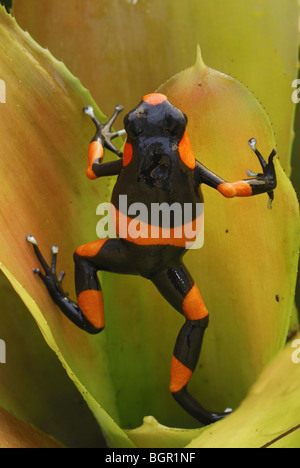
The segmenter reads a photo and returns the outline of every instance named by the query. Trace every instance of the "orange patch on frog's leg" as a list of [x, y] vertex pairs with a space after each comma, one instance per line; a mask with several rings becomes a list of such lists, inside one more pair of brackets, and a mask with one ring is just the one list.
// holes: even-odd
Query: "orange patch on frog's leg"
[[205, 305], [200, 293], [196, 284], [192, 288], [186, 296], [183, 302], [183, 312], [185, 316], [188, 320], [198, 320], [208, 316], [208, 311]]
[[103, 296], [102, 291], [98, 290], [94, 290], [90, 289], [91, 290], [82, 291], [78, 296], [78, 304], [82, 312], [88, 321], [97, 329], [103, 329], [105, 325], [104, 312]]
[[76, 249], [76, 254], [80, 256], [81, 257], [89, 257], [91, 258], [97, 255], [103, 246], [107, 241], [109, 239], [100, 239], [98, 240], [97, 240], [81, 246]]
[[252, 189], [250, 185], [245, 181], [236, 181], [238, 182], [229, 183], [225, 182], [218, 185], [217, 189], [223, 196], [227, 198], [240, 197], [248, 197], [253, 195]]
[[173, 355], [172, 357], [171, 366], [171, 379], [169, 388], [172, 393], [178, 392], [179, 391], [185, 386], [186, 386], [191, 377], [193, 373], [194, 372], [182, 363]]

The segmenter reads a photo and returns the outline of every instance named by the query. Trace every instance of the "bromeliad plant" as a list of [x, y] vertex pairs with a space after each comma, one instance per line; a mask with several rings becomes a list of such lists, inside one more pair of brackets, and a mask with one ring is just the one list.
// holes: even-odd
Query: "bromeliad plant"
[[[100, 202], [108, 201], [114, 181], [92, 182], [85, 178], [87, 145], [91, 138], [91, 125], [80, 110], [86, 105], [93, 105], [101, 122], [106, 120], [89, 93], [67, 69], [18, 26], [14, 19], [1, 10], [0, 49], [2, 78], [7, 86], [7, 102], [1, 109], [1, 199], [10, 201], [0, 215], [0, 254], [1, 268], [34, 317], [47, 343], [60, 360], [96, 418], [108, 445], [116, 447], [258, 447], [274, 441], [273, 446], [299, 446], [300, 436], [295, 428], [299, 422], [299, 367], [292, 362], [290, 345], [275, 359], [284, 347], [293, 310], [298, 250], [299, 223], [297, 199], [289, 179], [292, 124], [294, 108], [290, 96], [290, 85], [297, 72], [297, 29], [298, 3], [292, 0], [287, 11], [284, 1], [251, 3], [210, 1], [168, 2], [168, 17], [157, 0], [150, 7], [143, 2], [80, 2], [75, 1], [72, 12], [59, 5], [60, 36], [35, 19], [55, 11], [55, 0], [48, 6], [17, 0], [14, 9], [17, 19], [30, 27], [37, 38], [60, 56], [59, 46], [67, 37], [68, 43], [77, 42], [72, 52], [66, 51], [64, 60], [90, 88], [95, 99], [108, 114], [117, 102], [130, 109], [146, 94], [157, 88], [188, 115], [190, 139], [195, 155], [208, 167], [228, 180], [242, 179], [245, 166], [256, 172], [261, 171], [246, 142], [255, 135], [263, 154], [269, 154], [276, 143], [279, 157], [276, 161], [278, 185], [272, 210], [267, 210], [267, 198], [227, 201], [205, 188], [206, 216], [204, 248], [188, 254], [188, 263], [212, 317], [199, 366], [191, 383], [191, 392], [209, 407], [222, 411], [229, 406], [236, 411], [226, 419], [209, 428], [201, 428], [173, 402], [168, 391], [171, 352], [182, 321], [146, 280], [102, 274], [102, 281], [105, 300], [106, 330], [98, 337], [89, 336], [76, 328], [59, 312], [31, 271], [36, 262], [24, 238], [33, 231], [44, 252], [52, 244], [59, 244], [61, 265], [66, 269], [65, 287], [74, 298], [72, 257], [75, 247], [95, 239], [96, 207]], [[230, 70], [231, 56], [235, 63], [231, 68], [263, 101], [271, 116], [276, 137], [266, 112], [251, 92], [238, 81], [205, 65], [199, 48], [195, 65], [176, 75], [159, 88], [159, 83], [186, 66], [179, 51], [165, 55], [147, 41], [132, 55], [133, 46], [129, 23], [122, 37], [125, 44], [117, 50], [118, 74], [108, 59], [113, 56], [110, 40], [106, 50], [96, 51], [87, 44], [111, 30], [121, 17], [134, 22], [136, 39], [139, 29], [157, 37], [158, 20], [165, 24], [159, 41], [172, 37], [169, 24], [184, 25], [184, 17], [199, 27], [214, 19], [198, 38], [221, 70]], [[250, 49], [238, 47], [233, 33], [223, 29], [223, 55], [216, 52], [220, 45], [211, 34], [222, 31], [215, 14], [237, 29]], [[195, 35], [186, 31], [184, 51], [195, 48]], [[86, 43], [69, 32], [79, 24]], [[269, 41], [257, 50], [253, 43], [261, 40], [266, 29]], [[276, 15], [280, 16], [283, 32], [273, 31]], [[269, 59], [267, 75], [263, 66], [267, 55]], [[255, 66], [251, 61], [253, 47], [256, 51]], [[145, 63], [144, 55], [156, 58]], [[269, 80], [271, 74], [276, 85], [275, 90]], [[6, 407], [15, 409], [11, 398]], [[253, 38], [253, 25], [259, 37]], [[83, 52], [87, 59], [81, 68]], [[2, 380], [0, 398], [6, 383]], [[148, 415], [141, 427], [133, 430]], [[170, 426], [194, 429], [171, 429]]]

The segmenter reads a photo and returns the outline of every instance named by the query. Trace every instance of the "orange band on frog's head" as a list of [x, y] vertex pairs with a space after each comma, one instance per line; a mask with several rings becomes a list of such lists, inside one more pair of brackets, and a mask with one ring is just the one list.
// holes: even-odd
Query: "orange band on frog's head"
[[161, 104], [163, 102], [167, 100], [167, 98], [164, 94], [156, 93], [150, 93], [152, 94], [145, 95], [142, 100], [148, 103], [148, 104], [155, 105]]

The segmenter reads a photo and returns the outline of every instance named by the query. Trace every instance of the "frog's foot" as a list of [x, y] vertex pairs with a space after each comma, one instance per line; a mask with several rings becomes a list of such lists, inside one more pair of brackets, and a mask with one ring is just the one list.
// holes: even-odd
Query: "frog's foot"
[[92, 141], [99, 141], [102, 145], [104, 147], [108, 149], [116, 154], [120, 157], [124, 156], [112, 143], [113, 139], [126, 133], [126, 131], [124, 130], [113, 132], [111, 128], [116, 119], [120, 112], [122, 112], [124, 108], [120, 105], [117, 105], [113, 114], [111, 118], [105, 124], [101, 124], [97, 118], [95, 117], [94, 110], [92, 106], [84, 106], [83, 112], [91, 118], [94, 123], [96, 127], [96, 133]]
[[44, 272], [41, 271], [40, 268], [34, 268], [33, 272], [41, 278], [47, 288], [49, 293], [52, 298], [56, 303], [62, 298], [68, 297], [68, 293], [64, 292], [62, 288], [62, 282], [65, 275], [64, 271], [59, 272], [61, 273], [57, 277], [56, 270], [58, 247], [56, 246], [52, 246], [52, 257], [51, 266], [49, 266], [41, 252], [38, 246], [36, 239], [31, 235], [26, 236], [26, 241], [32, 245], [36, 256]]

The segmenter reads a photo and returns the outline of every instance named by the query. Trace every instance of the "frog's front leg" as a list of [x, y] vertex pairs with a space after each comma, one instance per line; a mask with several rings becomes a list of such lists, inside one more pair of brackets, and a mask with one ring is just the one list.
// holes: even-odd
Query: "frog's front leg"
[[[116, 106], [114, 113], [107, 123], [101, 124], [95, 116], [93, 108], [90, 106], [86, 106], [83, 112], [91, 118], [96, 127], [96, 133], [89, 144], [88, 155], [88, 167], [86, 173], [88, 178], [92, 180], [96, 179], [99, 177], [106, 176], [117, 175], [121, 172], [123, 165], [122, 153], [112, 144], [112, 140], [117, 137], [126, 133], [124, 129], [114, 133], [111, 128], [116, 118], [123, 109], [123, 106]], [[104, 152], [104, 148], [108, 149], [119, 156], [120, 160], [103, 163]]]
[[253, 138], [249, 140], [248, 144], [259, 160], [263, 172], [255, 175], [252, 171], [247, 171], [248, 175], [255, 178], [241, 180], [230, 183], [215, 174], [197, 161], [195, 173], [197, 185], [203, 183], [217, 189], [225, 198], [242, 197], [247, 197], [267, 193], [269, 197], [268, 207], [270, 208], [274, 197], [274, 191], [277, 185], [276, 174], [273, 160], [276, 155], [276, 150], [273, 149], [268, 159], [268, 162], [266, 162], [256, 147], [256, 140]]

